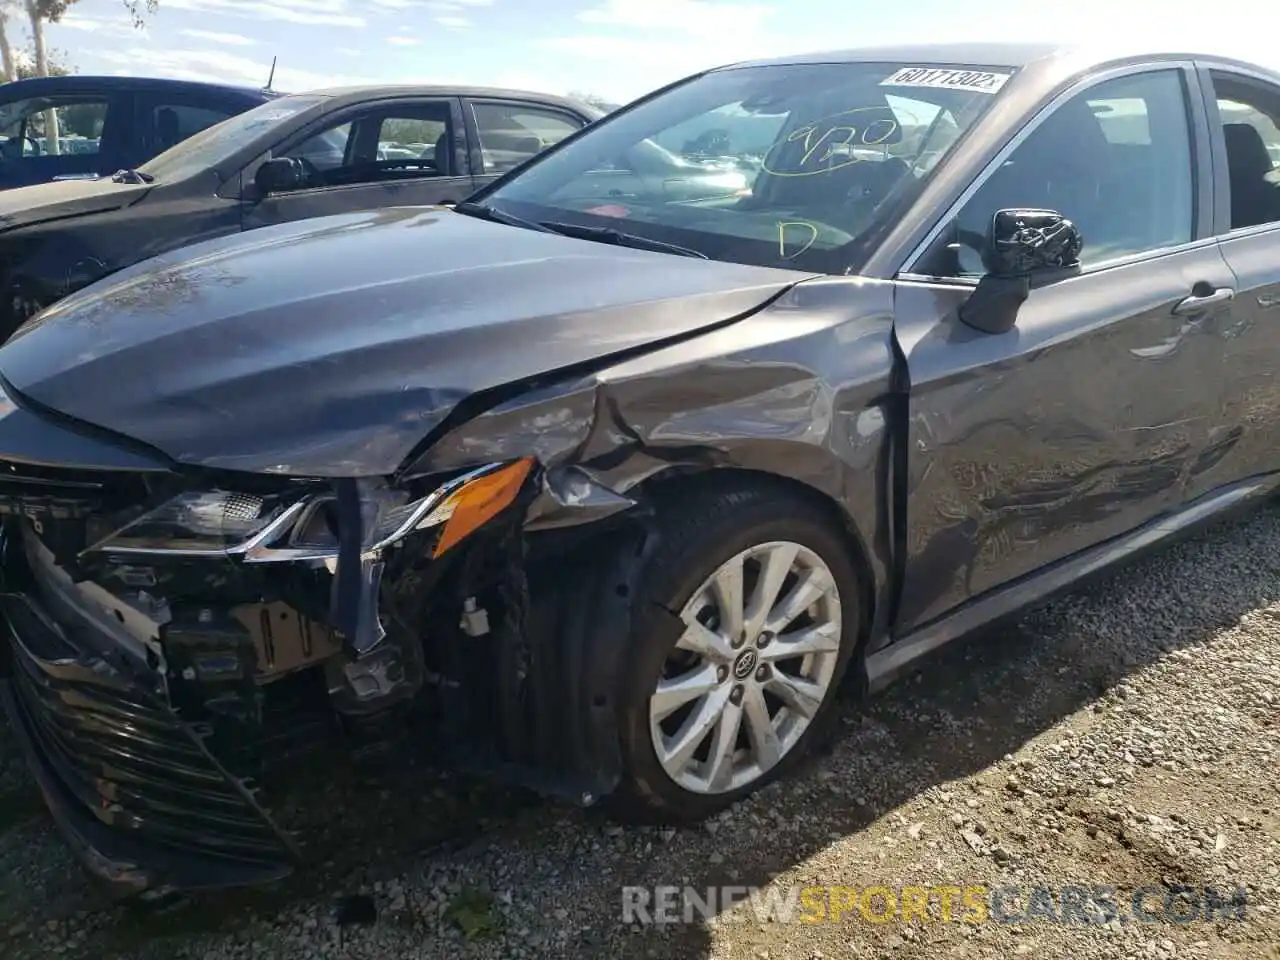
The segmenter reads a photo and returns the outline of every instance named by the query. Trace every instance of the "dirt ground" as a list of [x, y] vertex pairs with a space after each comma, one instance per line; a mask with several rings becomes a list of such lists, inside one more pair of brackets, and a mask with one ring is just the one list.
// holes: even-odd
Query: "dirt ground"
[[[582, 957], [813, 960], [820, 958], [1226, 958], [1280, 959], [1280, 511], [1272, 508], [1151, 557], [1030, 614], [1020, 623], [942, 653], [923, 670], [867, 704], [844, 707], [834, 748], [803, 771], [701, 827], [676, 830], [620, 828], [594, 812], [568, 810], [489, 786], [421, 772], [381, 784], [334, 771], [298, 782], [296, 801], [320, 834], [321, 864], [271, 889], [212, 896], [145, 914], [101, 900], [63, 849], [19, 763], [7, 730], [0, 729], [0, 957], [23, 958], [504, 958]], [[747, 886], [784, 898], [792, 888], [809, 888], [806, 902], [849, 906], [837, 923], [759, 919], [749, 903], [693, 923], [627, 923], [623, 888]], [[1000, 911], [981, 922], [943, 921], [932, 900], [929, 922], [874, 921], [904, 887], [976, 887], [1000, 892]], [[1243, 894], [1243, 914], [1186, 920], [1161, 908], [1170, 889]], [[1085, 887], [1101, 898], [1072, 913], [1063, 907], [1063, 886]], [[1142, 889], [1148, 915], [1134, 916], [1133, 893]], [[886, 887], [863, 911], [862, 891]]]

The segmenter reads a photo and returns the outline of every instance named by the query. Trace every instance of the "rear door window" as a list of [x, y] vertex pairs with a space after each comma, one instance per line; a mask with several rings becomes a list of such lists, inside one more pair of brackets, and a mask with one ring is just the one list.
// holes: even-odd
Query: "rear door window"
[[1280, 88], [1271, 85], [1214, 71], [1213, 75], [1220, 127], [1226, 151], [1226, 173], [1232, 230], [1280, 223]]
[[471, 106], [480, 146], [482, 175], [499, 174], [509, 170], [570, 135], [585, 125], [585, 121], [562, 111], [531, 104], [487, 102], [473, 102]]
[[147, 158], [160, 154], [192, 136], [243, 111], [250, 105], [237, 102], [220, 102], [207, 98], [194, 98], [180, 95], [148, 94], [141, 98], [140, 111], [144, 145]]

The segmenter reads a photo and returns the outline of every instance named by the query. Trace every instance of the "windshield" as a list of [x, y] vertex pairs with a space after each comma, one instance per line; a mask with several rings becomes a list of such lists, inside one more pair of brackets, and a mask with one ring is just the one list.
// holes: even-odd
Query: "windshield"
[[839, 274], [855, 266], [878, 229], [899, 216], [942, 157], [993, 101], [1011, 72], [980, 67], [937, 68], [903, 63], [864, 63], [767, 65], [719, 70], [691, 80], [621, 114], [606, 117], [478, 200], [522, 220], [601, 227], [690, 248], [716, 260]]
[[281, 96], [280, 97], [207, 128], [158, 155], [140, 167], [140, 171], [162, 181], [175, 181], [216, 166], [286, 120], [324, 101], [326, 97], [315, 95]]

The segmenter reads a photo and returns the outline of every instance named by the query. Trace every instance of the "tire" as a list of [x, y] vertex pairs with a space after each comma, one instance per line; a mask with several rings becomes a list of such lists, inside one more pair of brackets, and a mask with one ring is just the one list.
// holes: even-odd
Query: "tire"
[[[631, 647], [622, 677], [617, 705], [623, 776], [613, 798], [614, 815], [630, 822], [656, 823], [696, 822], [712, 815], [792, 770], [822, 737], [851, 657], [859, 650], [861, 585], [846, 534], [832, 510], [777, 484], [735, 480], [734, 484], [680, 489], [678, 503], [655, 513], [658, 543], [637, 580]], [[746, 640], [755, 619], [747, 603], [737, 647], [726, 650], [719, 641], [708, 645], [715, 655], [704, 657], [682, 649], [697, 639], [682, 639], [688, 630], [684, 616], [707, 619], [724, 640], [736, 622], [720, 623], [720, 601], [706, 607], [705, 581], [743, 551], [763, 550], [743, 563], [745, 594], [755, 595], [751, 584], [768, 583], [761, 563], [781, 570], [794, 546], [797, 553], [777, 597], [798, 600], [797, 584], [832, 583], [835, 600], [826, 595], [797, 619], [826, 649], [809, 658], [764, 662], [794, 649], [794, 633], [780, 632], [775, 639]], [[816, 710], [810, 710], [815, 699], [803, 698], [804, 710], [789, 709], [784, 718], [776, 691], [792, 692], [795, 678], [788, 670], [805, 665], [825, 682]], [[691, 676], [702, 685], [717, 682], [716, 688], [662, 719], [654, 719], [673, 702], [673, 677]], [[673, 774], [693, 737], [680, 735], [696, 728], [722, 704], [729, 722], [712, 727], [685, 771]], [[781, 760], [766, 760], [778, 751], [760, 748], [753, 731], [772, 728], [778, 722]], [[731, 740], [729, 768], [711, 762], [710, 750]], [[768, 726], [759, 722], [761, 701], [774, 712]], [[660, 680], [667, 679], [662, 700], [654, 700]], [[658, 740], [662, 740], [669, 764], [659, 758]]]

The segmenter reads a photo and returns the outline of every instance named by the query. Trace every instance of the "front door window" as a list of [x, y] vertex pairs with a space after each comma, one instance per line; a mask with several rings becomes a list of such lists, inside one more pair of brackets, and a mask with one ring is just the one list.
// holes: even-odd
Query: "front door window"
[[353, 116], [349, 114], [277, 155], [300, 160], [304, 173], [304, 188], [347, 186], [414, 179], [435, 178], [457, 175], [450, 105], [445, 102], [369, 110]]
[[1113, 79], [1091, 87], [1055, 109], [981, 185], [959, 214], [954, 231], [945, 231], [925, 270], [914, 270], [936, 276], [978, 277], [986, 272], [980, 247], [996, 211], [1006, 208], [1053, 209], [1076, 223], [1084, 236], [1083, 266], [1184, 244], [1194, 238], [1192, 154], [1181, 72], [1171, 69]]

